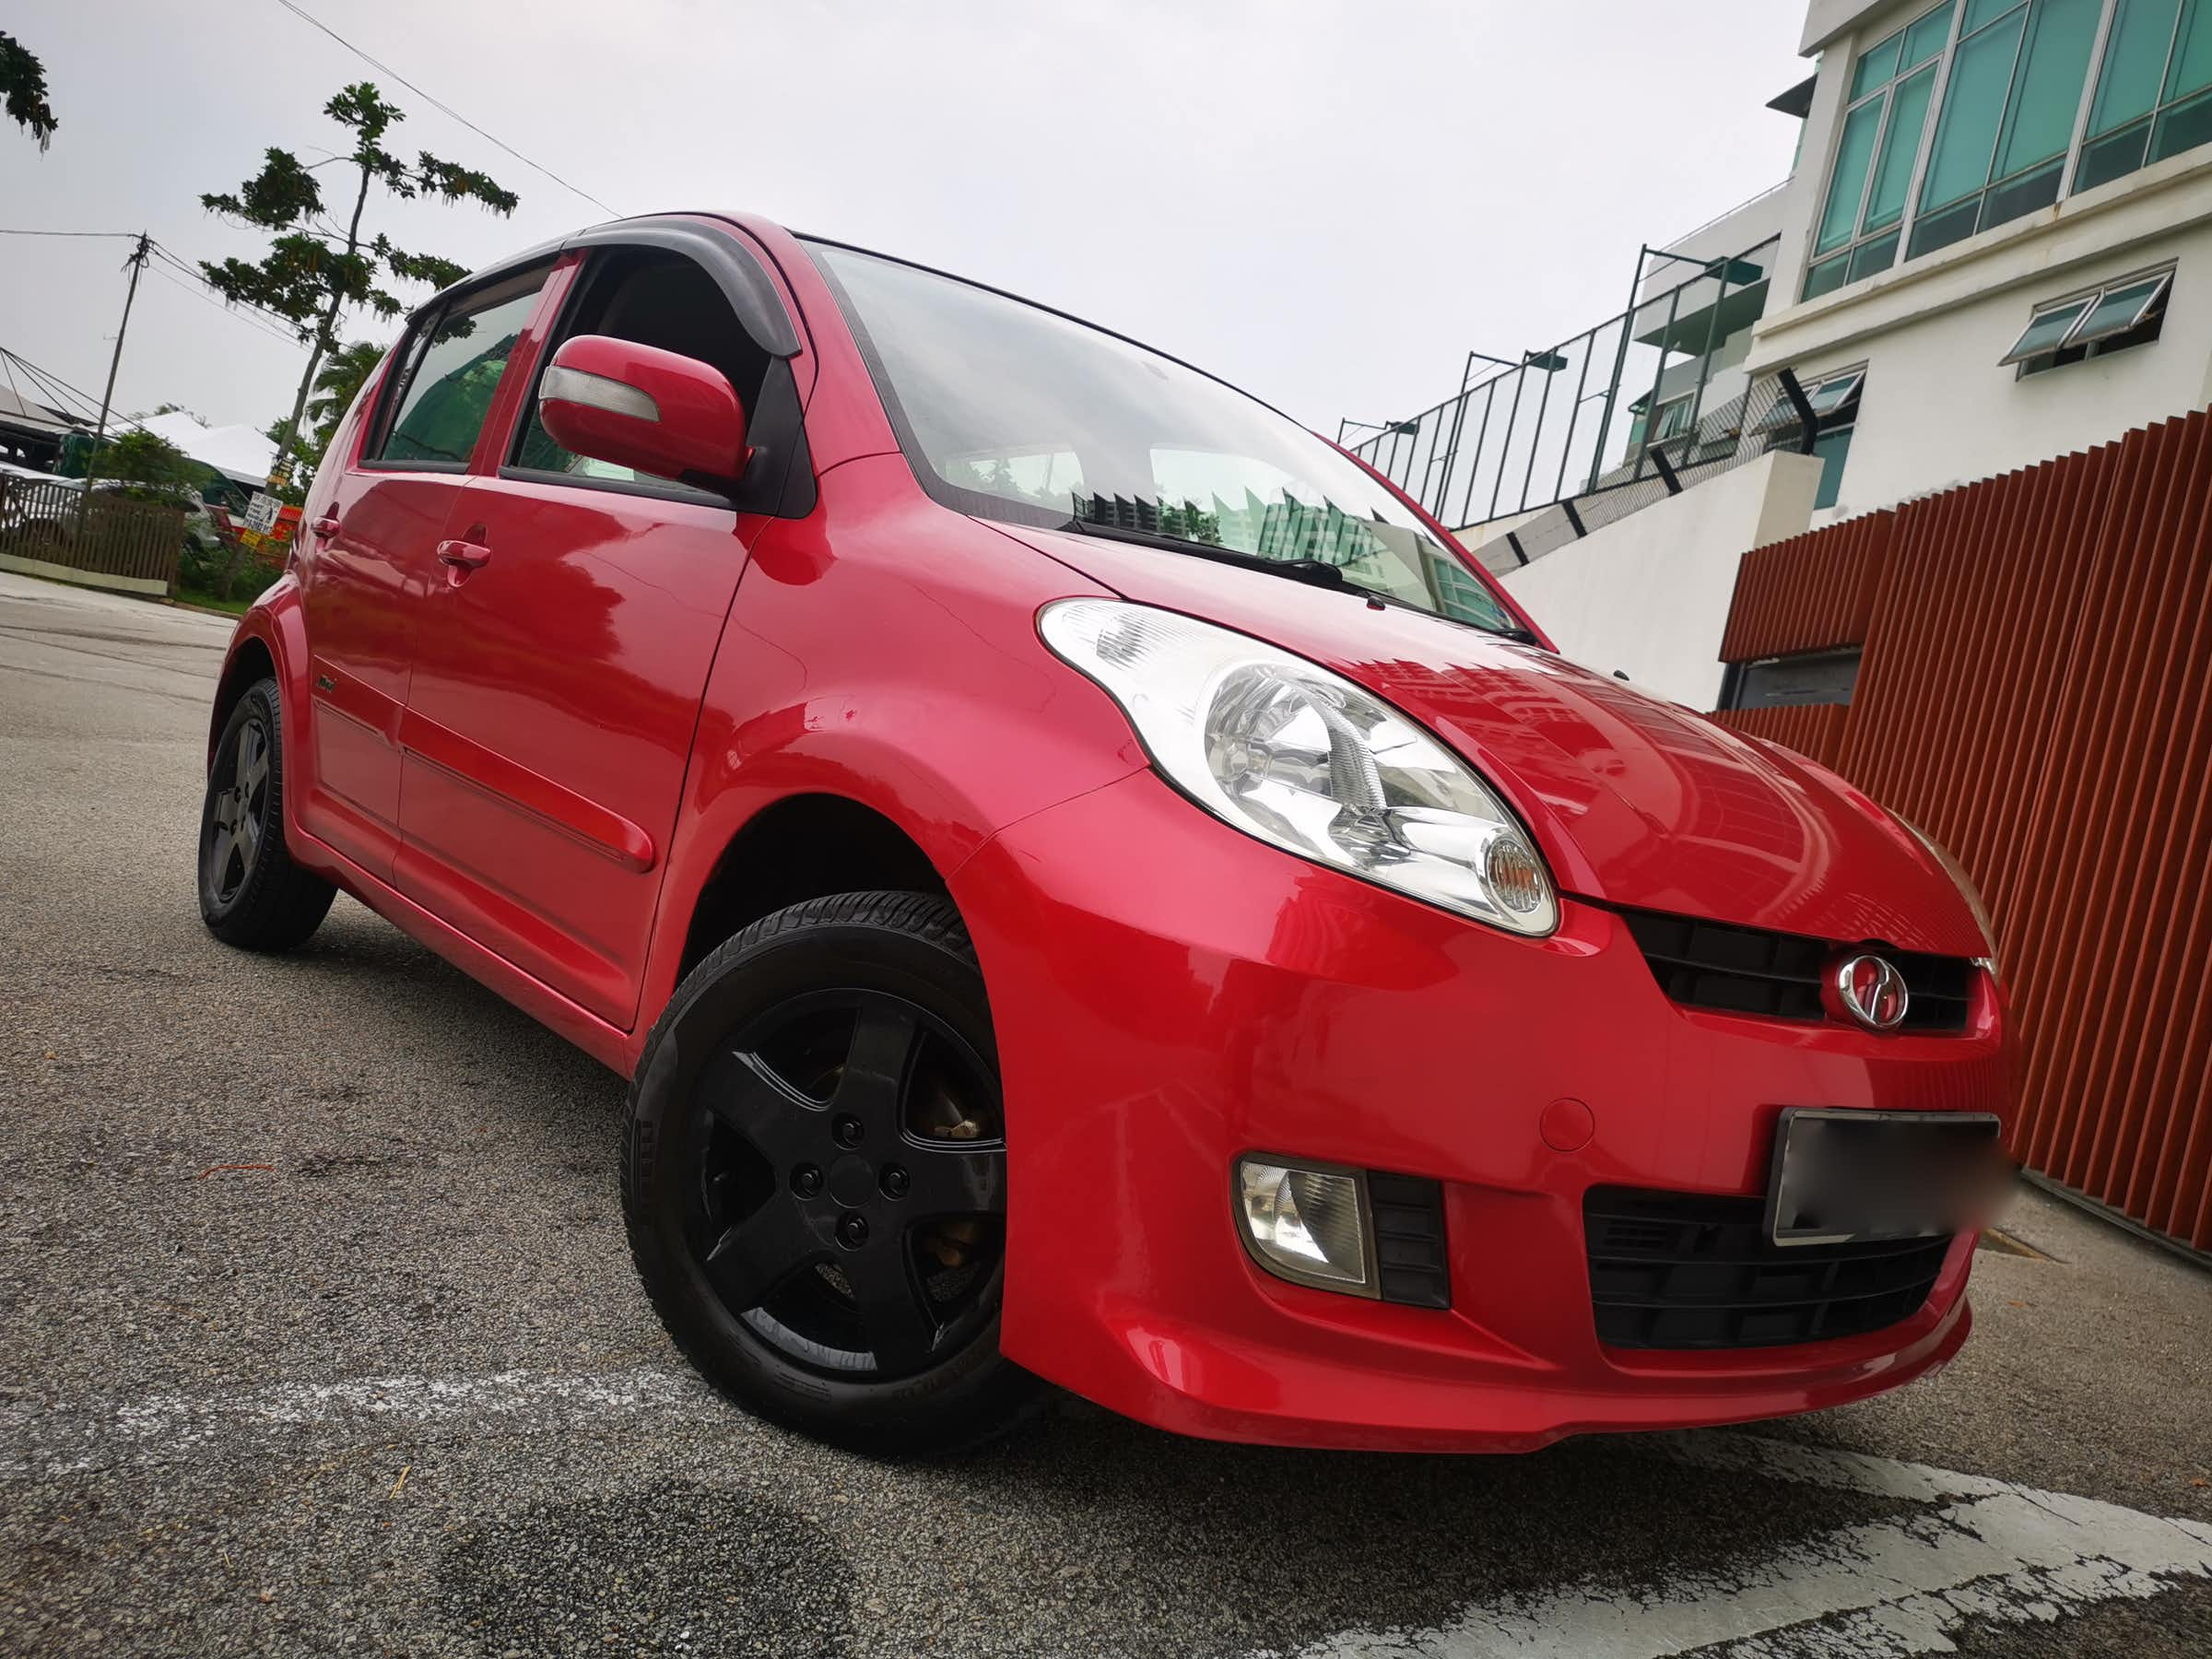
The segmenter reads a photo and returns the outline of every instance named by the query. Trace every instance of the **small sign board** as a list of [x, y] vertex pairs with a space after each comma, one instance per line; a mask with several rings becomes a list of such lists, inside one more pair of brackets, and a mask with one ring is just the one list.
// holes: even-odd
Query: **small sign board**
[[265, 491], [257, 491], [252, 497], [245, 514], [246, 524], [253, 532], [265, 535], [274, 529], [282, 503], [276, 496]]

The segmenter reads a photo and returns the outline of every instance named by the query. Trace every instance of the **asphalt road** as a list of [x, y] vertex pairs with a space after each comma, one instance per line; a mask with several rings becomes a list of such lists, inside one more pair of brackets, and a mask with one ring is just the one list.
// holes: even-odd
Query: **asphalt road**
[[300, 954], [262, 960], [218, 947], [199, 926], [191, 880], [208, 698], [229, 625], [206, 617], [0, 574], [0, 1653], [159, 1653], [1486, 1654], [2126, 1654], [2130, 1658], [2212, 1652], [2212, 1278], [2034, 1194], [2020, 1196], [2006, 1225], [2049, 1258], [1981, 1254], [1975, 1337], [1949, 1371], [1877, 1403], [1737, 1433], [1574, 1441], [1529, 1458], [1438, 1459], [1275, 1453], [1176, 1441], [1067, 1400], [1017, 1439], [963, 1463], [900, 1467], [834, 1453], [739, 1416], [689, 1379], [634, 1285], [616, 1208], [619, 1081], [346, 899]]

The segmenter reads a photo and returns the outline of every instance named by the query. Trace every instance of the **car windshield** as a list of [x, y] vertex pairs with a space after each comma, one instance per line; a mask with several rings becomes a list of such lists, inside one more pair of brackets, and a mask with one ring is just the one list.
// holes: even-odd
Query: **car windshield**
[[919, 477], [933, 496], [965, 512], [1024, 524], [1161, 537], [1273, 561], [1316, 561], [1335, 567], [1349, 585], [1490, 631], [1519, 634], [1521, 626], [1476, 575], [1425, 531], [1413, 512], [1363, 470], [1296, 422], [1207, 375], [1099, 329], [974, 285], [853, 250], [814, 242], [809, 249], [838, 287]]

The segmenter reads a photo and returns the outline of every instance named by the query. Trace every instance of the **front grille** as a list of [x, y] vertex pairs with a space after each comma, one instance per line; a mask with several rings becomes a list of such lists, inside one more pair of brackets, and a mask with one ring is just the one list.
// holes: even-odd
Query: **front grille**
[[1450, 1307], [1450, 1287], [1441, 1183], [1435, 1180], [1371, 1171], [1367, 1181], [1375, 1235], [1380, 1295], [1384, 1301], [1439, 1310]]
[[1912, 1316], [1928, 1300], [1951, 1240], [1947, 1237], [1876, 1243], [1777, 1247], [1765, 1236], [1763, 1199], [1599, 1187], [1586, 1194], [1583, 1213], [1594, 1313], [1600, 1342], [1624, 1348], [1704, 1349], [1765, 1347], [1855, 1335], [1882, 1329]]
[[[1665, 995], [1679, 1005], [1794, 1020], [1818, 1021], [1826, 1018], [1821, 994], [1822, 975], [1847, 947], [1818, 939], [1656, 912], [1626, 910], [1619, 912]], [[1967, 959], [1876, 947], [1878, 953], [1896, 965], [1906, 982], [1909, 1008], [1899, 1030], [1937, 1034], [1964, 1030], [1970, 1006], [1972, 966]]]

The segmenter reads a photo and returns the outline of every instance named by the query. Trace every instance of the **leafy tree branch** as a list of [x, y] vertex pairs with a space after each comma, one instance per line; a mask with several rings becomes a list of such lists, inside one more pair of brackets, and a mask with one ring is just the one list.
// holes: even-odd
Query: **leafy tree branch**
[[[199, 200], [209, 212], [269, 233], [268, 249], [257, 262], [231, 257], [200, 266], [209, 285], [228, 300], [258, 308], [288, 321], [310, 353], [290, 415], [271, 431], [281, 461], [299, 445], [302, 420], [324, 359], [336, 348], [343, 316], [363, 309], [387, 320], [401, 315], [406, 305], [385, 283], [445, 286], [467, 274], [465, 266], [439, 255], [399, 249], [382, 234], [364, 235], [363, 220], [373, 185], [404, 201], [428, 197], [453, 205], [471, 200], [495, 214], [512, 215], [519, 198], [486, 174], [418, 149], [411, 160], [386, 146], [385, 137], [406, 113], [382, 97], [371, 82], [344, 87], [324, 107], [324, 113], [351, 134], [351, 151], [328, 162], [304, 164], [290, 151], [273, 147], [265, 150], [263, 169], [234, 191], [204, 194]], [[325, 202], [319, 169], [338, 162], [354, 170], [352, 198], [342, 230]], [[225, 570], [221, 590], [227, 597], [232, 571]]]
[[4, 94], [6, 114], [37, 139], [41, 153], [45, 152], [59, 124], [48, 101], [43, 65], [39, 59], [6, 33], [0, 33], [0, 94]]

